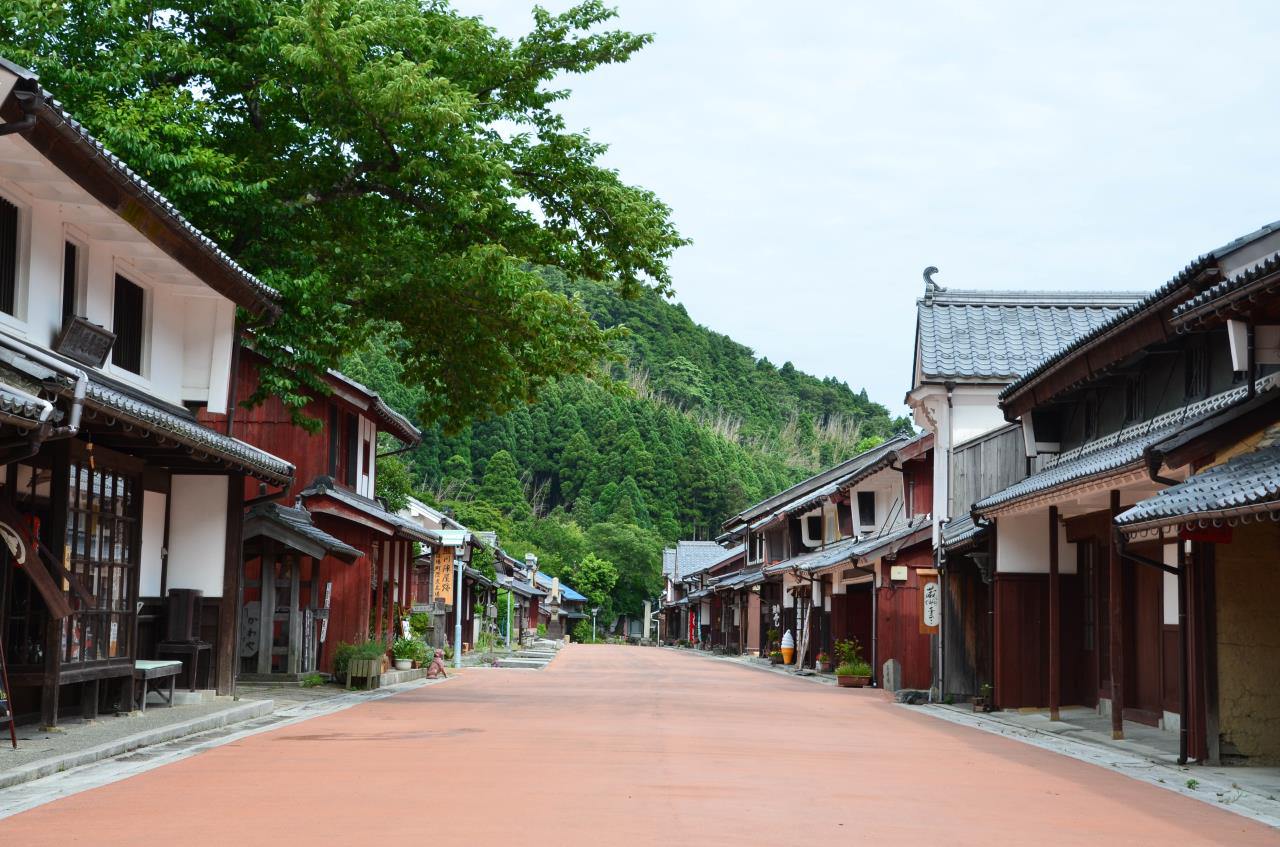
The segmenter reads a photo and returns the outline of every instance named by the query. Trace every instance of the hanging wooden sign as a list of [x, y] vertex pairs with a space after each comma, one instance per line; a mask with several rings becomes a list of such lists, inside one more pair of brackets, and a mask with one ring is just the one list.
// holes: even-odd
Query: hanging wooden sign
[[941, 597], [940, 584], [936, 575], [934, 576], [921, 576], [921, 612], [919, 630], [920, 634], [938, 634], [941, 620]]
[[435, 600], [447, 604], [452, 604], [454, 587], [454, 549], [450, 547], [441, 547], [433, 553], [433, 591], [432, 595]]

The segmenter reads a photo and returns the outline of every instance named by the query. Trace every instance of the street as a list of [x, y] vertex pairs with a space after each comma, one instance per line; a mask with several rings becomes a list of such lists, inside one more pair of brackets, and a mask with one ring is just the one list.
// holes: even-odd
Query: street
[[469, 670], [445, 684], [418, 689], [238, 741], [147, 773], [59, 800], [0, 822], [2, 845], [180, 843], [189, 845], [330, 844], [782, 844], [886, 843], [979, 844], [1275, 844], [1275, 831], [1219, 809], [1069, 758], [914, 712], [869, 691], [842, 690], [671, 650], [583, 645], [567, 647], [544, 671]]

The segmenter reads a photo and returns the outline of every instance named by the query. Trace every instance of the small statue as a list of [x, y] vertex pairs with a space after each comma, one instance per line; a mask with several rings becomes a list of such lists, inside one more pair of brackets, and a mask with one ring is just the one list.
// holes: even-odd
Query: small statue
[[437, 649], [427, 671], [427, 679], [436, 679], [440, 677], [448, 678], [443, 659], [444, 655], [442, 650]]

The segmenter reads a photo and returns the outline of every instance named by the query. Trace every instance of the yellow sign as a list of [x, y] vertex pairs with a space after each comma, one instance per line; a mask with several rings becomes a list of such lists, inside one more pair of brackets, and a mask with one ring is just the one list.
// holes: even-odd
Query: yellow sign
[[433, 555], [433, 588], [432, 599], [452, 605], [453, 599], [454, 575], [454, 550], [451, 546], [436, 549]]

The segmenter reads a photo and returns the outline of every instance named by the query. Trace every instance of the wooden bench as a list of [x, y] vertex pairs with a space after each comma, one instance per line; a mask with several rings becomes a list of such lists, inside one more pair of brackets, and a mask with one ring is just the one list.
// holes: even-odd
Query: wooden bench
[[[132, 692], [135, 706], [137, 710], [145, 713], [147, 696], [151, 683], [156, 680], [168, 680], [168, 696], [161, 690], [156, 690], [172, 709], [176, 679], [183, 669], [183, 662], [176, 660], [138, 660], [134, 662]], [[139, 682], [141, 689], [140, 698], [138, 694]]]

